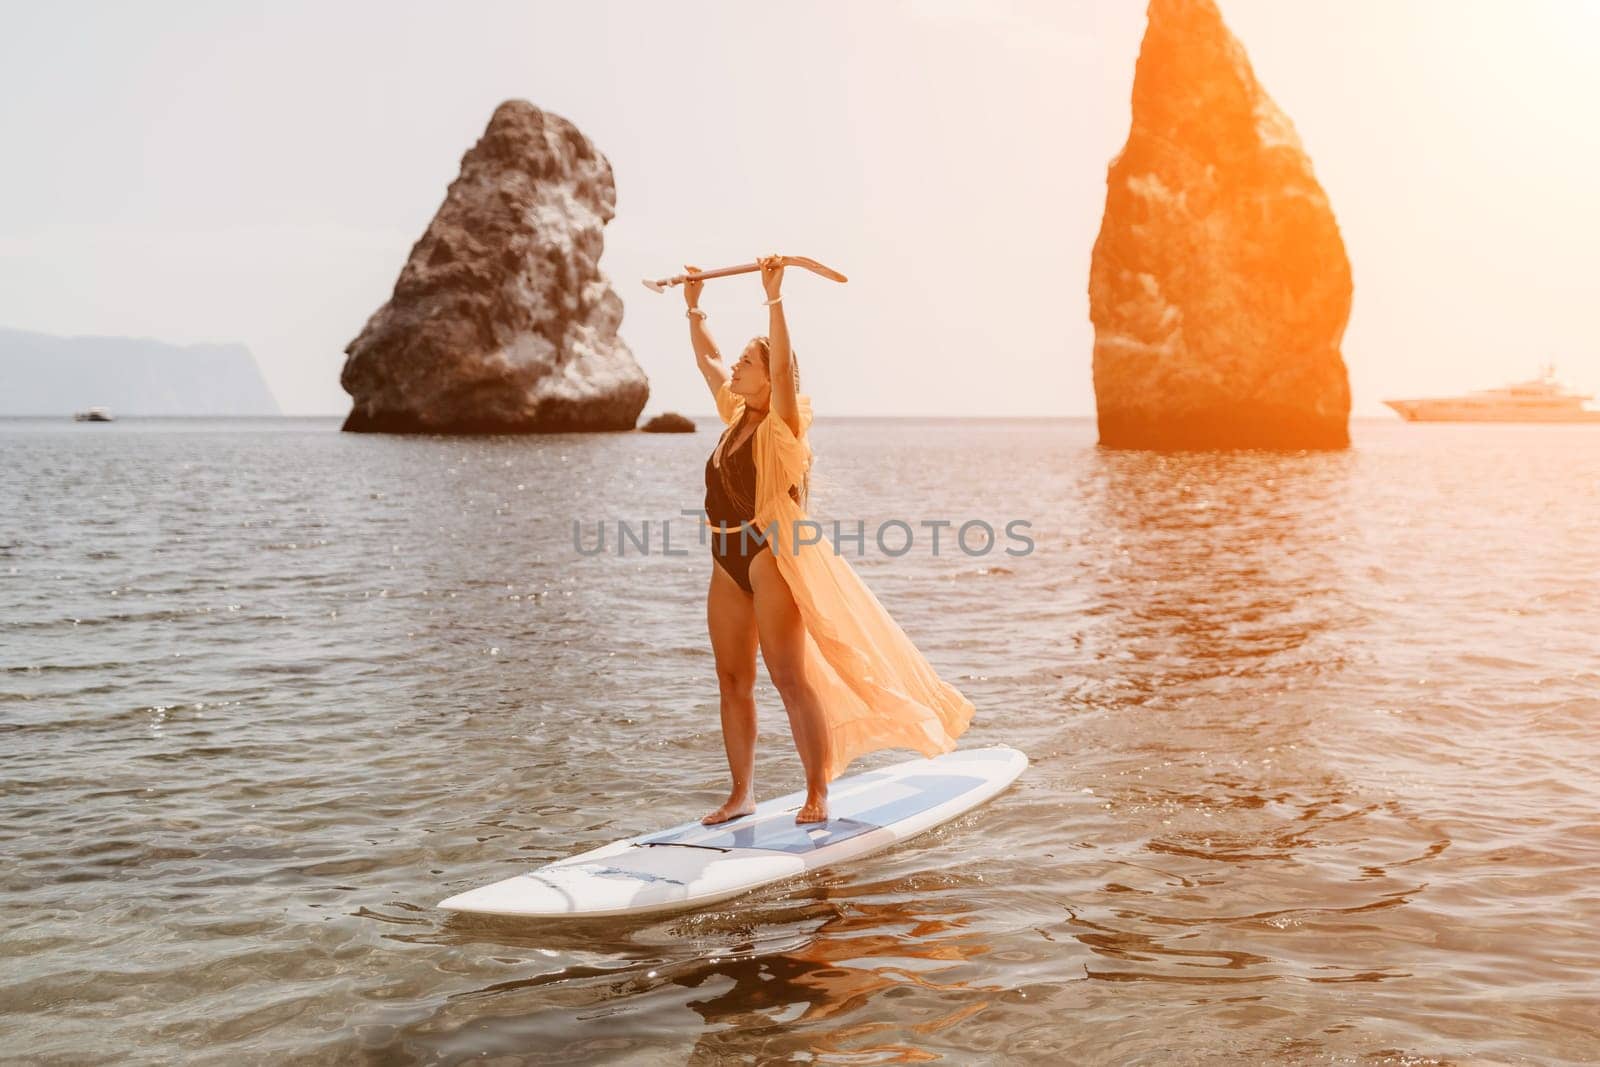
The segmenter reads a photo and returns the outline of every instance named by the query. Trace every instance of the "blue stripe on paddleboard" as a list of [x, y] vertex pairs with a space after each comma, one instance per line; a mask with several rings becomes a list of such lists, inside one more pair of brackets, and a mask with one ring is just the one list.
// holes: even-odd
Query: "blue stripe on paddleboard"
[[639, 840], [640, 845], [679, 844], [728, 849], [755, 849], [793, 853], [807, 853], [895, 823], [946, 802], [987, 783], [985, 779], [962, 775], [919, 775], [893, 781], [887, 788], [898, 793], [886, 800], [869, 790], [852, 794], [829, 806], [834, 814], [826, 823], [795, 825], [791, 811], [778, 813], [758, 821], [736, 822], [721, 830], [714, 827], [693, 826]]

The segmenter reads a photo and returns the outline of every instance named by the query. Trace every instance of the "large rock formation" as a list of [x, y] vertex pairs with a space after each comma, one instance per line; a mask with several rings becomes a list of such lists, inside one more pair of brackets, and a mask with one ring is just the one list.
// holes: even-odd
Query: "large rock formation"
[[610, 163], [571, 122], [515, 99], [497, 107], [482, 138], [463, 157], [460, 174], [399, 275], [393, 295], [348, 347], [341, 383], [355, 400], [343, 429], [360, 431], [466, 433], [631, 430], [649, 395], [646, 377], [617, 333], [623, 303], [599, 272], [603, 225], [614, 216], [615, 192]]
[[1257, 83], [1245, 53], [1210, 0], [1152, 0], [1133, 84], [1131, 134], [1108, 170], [1106, 209], [1093, 253], [1089, 291], [1095, 333], [1094, 376], [1101, 445], [1118, 447], [1181, 448], [1334, 448], [1348, 446], [1349, 385], [1340, 350], [1352, 295], [1350, 268], [1335, 219], [1292, 125]]
[[107, 406], [113, 416], [138, 415], [257, 416], [281, 413], [252, 353], [242, 344], [176, 345], [150, 339], [119, 337], [66, 337], [0, 328], [0, 415], [63, 415], [92, 406]]

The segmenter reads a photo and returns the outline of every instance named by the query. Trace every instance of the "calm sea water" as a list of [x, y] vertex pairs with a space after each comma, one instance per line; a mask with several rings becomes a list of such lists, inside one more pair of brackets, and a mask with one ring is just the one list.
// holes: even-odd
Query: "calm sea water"
[[[1018, 785], [987, 806], [892, 851], [696, 913], [650, 921], [547, 924], [460, 919], [432, 909], [448, 893], [705, 812], [726, 787], [704, 601], [712, 561], [679, 517], [673, 555], [579, 556], [571, 523], [664, 520], [699, 505], [715, 419], [695, 434], [453, 439], [339, 435], [335, 420], [0, 421], [0, 898], [4, 1056], [50, 1062], [1041, 1062], [1581, 1062], [1600, 1058], [1600, 437], [1593, 427], [1421, 426], [1358, 420], [1353, 450], [1337, 454], [1157, 455], [1098, 451], [1091, 421], [819, 420], [813, 510], [821, 519], [1030, 521], [1036, 549], [1026, 556], [870, 552], [853, 564], [939, 671], [978, 705], [964, 744], [1011, 743], [1034, 759]], [[762, 671], [759, 787], [767, 797], [801, 784], [782, 706]], [[905, 758], [879, 752], [855, 770]]]

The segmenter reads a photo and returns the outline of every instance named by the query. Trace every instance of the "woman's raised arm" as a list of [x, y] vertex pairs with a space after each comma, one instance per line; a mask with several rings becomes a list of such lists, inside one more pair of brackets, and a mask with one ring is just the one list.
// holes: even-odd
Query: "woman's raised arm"
[[768, 334], [770, 345], [770, 381], [771, 409], [781, 417], [797, 437], [801, 432], [789, 334], [781, 303], [781, 285], [784, 268], [781, 256], [774, 255], [761, 258], [763, 284], [767, 294], [770, 317]]
[[[698, 366], [715, 400], [722, 384], [728, 381], [730, 374], [721, 361], [720, 353], [705, 324], [706, 313], [698, 308], [698, 301], [704, 282], [690, 278], [683, 283], [689, 321], [690, 338]], [[699, 268], [686, 264], [685, 269], [696, 274]]]

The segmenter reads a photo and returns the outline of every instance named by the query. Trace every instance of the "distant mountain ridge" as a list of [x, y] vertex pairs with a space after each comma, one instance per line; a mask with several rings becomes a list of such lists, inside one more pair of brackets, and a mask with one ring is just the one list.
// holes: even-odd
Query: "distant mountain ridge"
[[0, 415], [64, 415], [99, 404], [115, 415], [279, 415], [281, 411], [249, 349], [239, 344], [176, 345], [151, 339], [97, 336], [71, 337], [0, 328]]

